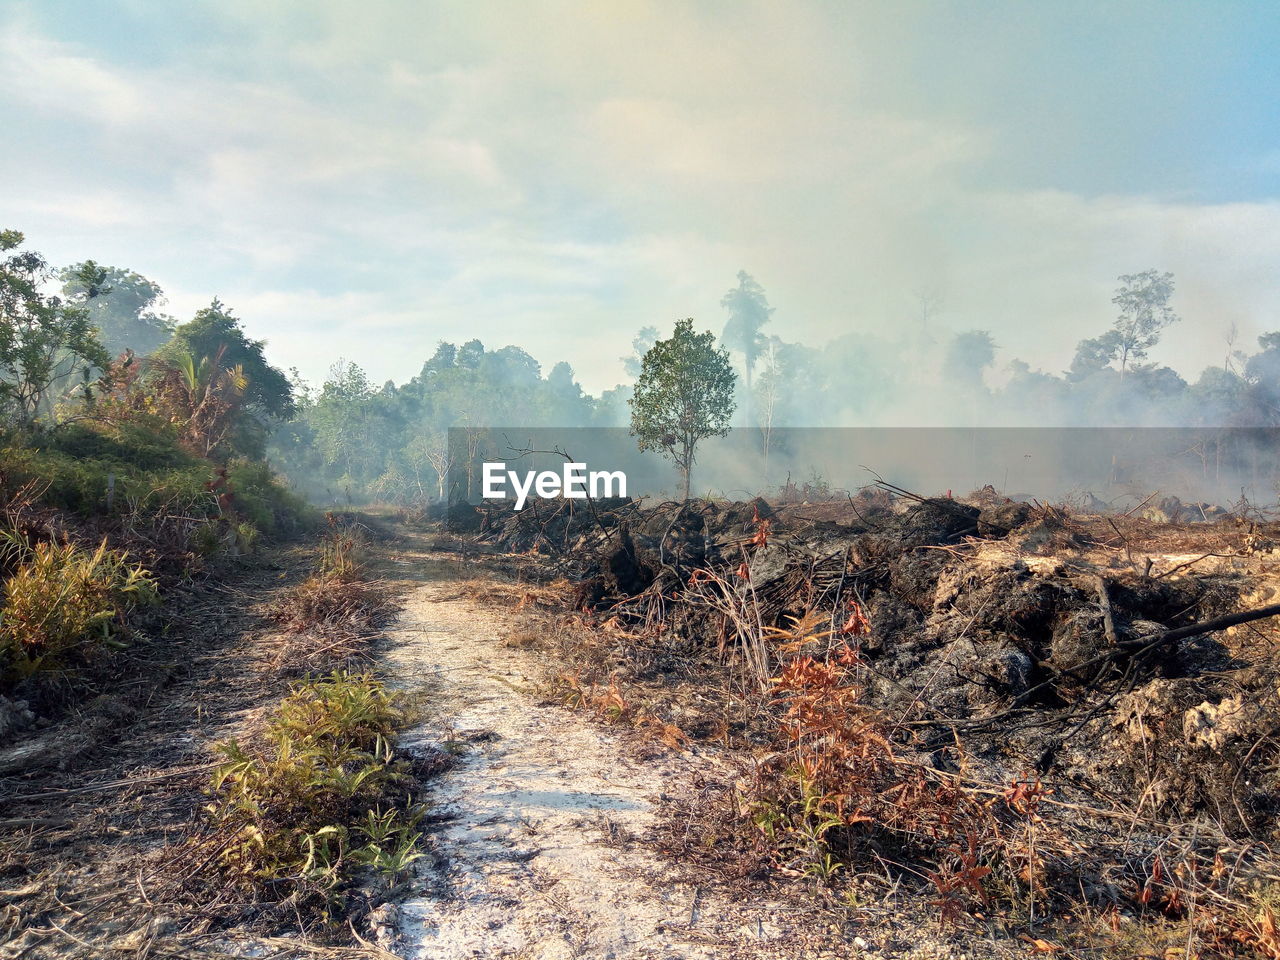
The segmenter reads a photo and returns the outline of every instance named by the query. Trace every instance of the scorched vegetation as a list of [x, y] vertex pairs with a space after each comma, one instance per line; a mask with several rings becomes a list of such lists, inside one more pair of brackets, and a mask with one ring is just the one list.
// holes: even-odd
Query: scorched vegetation
[[694, 501], [649, 507], [613, 502], [590, 511], [566, 501], [532, 516], [489, 507], [481, 538], [512, 552], [536, 551], [554, 574], [570, 576], [565, 612], [539, 635], [558, 655], [565, 699], [607, 720], [655, 730], [674, 749], [686, 742], [718, 743], [737, 759], [733, 776], [710, 772], [673, 807], [669, 848], [704, 876], [805, 890], [850, 933], [875, 926], [879, 904], [910, 895], [954, 936], [1023, 938], [1034, 951], [1094, 956], [1278, 956], [1273, 880], [1280, 868], [1270, 852], [1280, 800], [1276, 641], [1272, 553], [1278, 528], [1246, 504], [1198, 524], [1004, 500], [989, 489], [962, 501], [872, 488], [849, 500], [783, 504]]

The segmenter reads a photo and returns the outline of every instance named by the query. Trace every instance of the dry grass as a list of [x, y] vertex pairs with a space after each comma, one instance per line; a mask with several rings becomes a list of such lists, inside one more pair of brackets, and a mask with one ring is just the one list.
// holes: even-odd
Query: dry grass
[[557, 612], [572, 608], [576, 590], [568, 580], [560, 579], [547, 584], [537, 584], [506, 581], [489, 577], [475, 577], [460, 583], [459, 588], [460, 595], [474, 601], [491, 604], [518, 611], [541, 612]]
[[290, 638], [277, 659], [277, 666], [291, 673], [302, 673], [349, 662], [364, 655], [369, 641], [375, 637], [377, 628], [389, 618], [396, 608], [391, 589], [384, 581], [365, 579], [368, 567], [362, 537], [355, 527], [333, 522], [322, 543], [316, 572], [284, 596], [272, 609], [271, 617], [286, 630]]
[[119, 645], [119, 639], [127, 630], [126, 615], [135, 608], [158, 603], [155, 581], [147, 570], [129, 562], [127, 554], [108, 548], [105, 539], [94, 551], [84, 550], [72, 544], [39, 543], [30, 549], [15, 535], [4, 541], [19, 563], [4, 583], [0, 611], [0, 680], [19, 681], [41, 670], [56, 671], [85, 661], [92, 650]]
[[[848, 560], [809, 560], [767, 586], [807, 600], [798, 614], [752, 582], [751, 555], [771, 534], [759, 529], [710, 569], [696, 568], [598, 614], [576, 612], [572, 586], [560, 585], [556, 596], [525, 599], [525, 585], [478, 582], [466, 588], [470, 597], [524, 610], [528, 624], [507, 641], [546, 650], [559, 699], [605, 722], [658, 731], [663, 723], [686, 737], [717, 741], [741, 762], [736, 776], [710, 767], [674, 809], [664, 843], [706, 882], [790, 881], [814, 895], [809, 907], [826, 915], [851, 916], [849, 904], [903, 897], [958, 930], [997, 932], [1013, 951], [1084, 957], [1280, 957], [1280, 863], [1272, 858], [1264, 838], [1242, 838], [1209, 816], [1180, 821], [1167, 810], [1157, 812], [1133, 792], [1108, 799], [1061, 775], [1037, 775], [1034, 762], [971, 753], [959, 731], [925, 733], [930, 714], [924, 692], [909, 699], [904, 716], [870, 708], [866, 688], [886, 662], [865, 659], [868, 624], [846, 575]], [[1097, 517], [1041, 506], [1017, 537], [936, 547], [964, 564], [982, 554], [969, 573], [981, 579], [995, 569], [987, 553], [1046, 552], [1057, 562], [1084, 562], [1086, 570], [1130, 568], [1126, 581], [1150, 590], [1211, 566], [1212, 557], [1258, 558], [1280, 541], [1260, 519], [1179, 526], [1137, 516]], [[1072, 749], [1105, 737], [1114, 676], [1096, 690], [1062, 686], [1082, 702], [1044, 711], [1043, 721], [1069, 731], [1090, 723]], [[1235, 580], [1205, 586], [1201, 616], [1234, 598]], [[1258, 776], [1270, 776], [1273, 737], [1267, 735], [1249, 750]], [[853, 564], [891, 563], [897, 556], [856, 555]], [[794, 618], [780, 629], [778, 613], [790, 609]]]

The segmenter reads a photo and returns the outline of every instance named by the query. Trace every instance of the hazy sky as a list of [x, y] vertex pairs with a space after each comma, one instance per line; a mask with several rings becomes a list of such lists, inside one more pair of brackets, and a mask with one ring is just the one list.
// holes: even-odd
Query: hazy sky
[[1154, 267], [1177, 274], [1180, 323], [1154, 357], [1191, 374], [1223, 356], [1225, 331], [1237, 322], [1242, 343], [1280, 325], [1280, 11], [1276, 2], [696, 2], [315, 2], [38, 2], [0, 3], [0, 227], [16, 227], [55, 264], [87, 258], [134, 269], [161, 283], [182, 320], [216, 293], [268, 342], [270, 358], [318, 380], [339, 354], [364, 365], [376, 380], [413, 376], [439, 339], [522, 345], [547, 366], [566, 358], [593, 393], [624, 378], [618, 360], [637, 328], [689, 316], [720, 332], [720, 298], [742, 267], [756, 275], [776, 307], [773, 333], [815, 344], [847, 330], [897, 330], [912, 319], [919, 289], [940, 293], [937, 330], [990, 329], [1007, 358], [1062, 370], [1076, 341], [1109, 325], [1115, 276]]

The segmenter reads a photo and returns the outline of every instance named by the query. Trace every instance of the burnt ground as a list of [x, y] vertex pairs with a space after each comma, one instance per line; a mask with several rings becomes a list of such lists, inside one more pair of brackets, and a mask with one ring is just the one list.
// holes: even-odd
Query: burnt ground
[[[524, 577], [563, 578], [560, 628], [529, 640], [555, 649], [552, 673], [601, 701], [621, 697], [632, 717], [738, 751], [739, 777], [709, 777], [673, 814], [673, 852], [710, 877], [812, 887], [813, 871], [793, 847], [763, 840], [741, 808], [766, 775], [784, 779], [778, 757], [797, 759], [782, 732], [789, 701], [770, 681], [791, 662], [847, 663], [839, 693], [855, 692], [857, 720], [886, 740], [886, 759], [863, 771], [875, 787], [861, 809], [885, 821], [841, 827], [827, 838], [843, 866], [841, 879], [816, 885], [814, 900], [847, 919], [859, 885], [917, 896], [922, 907], [981, 936], [1043, 940], [1040, 950], [1098, 956], [1275, 956], [1273, 893], [1280, 871], [1270, 854], [1280, 796], [1278, 621], [1266, 618], [1205, 632], [1198, 625], [1280, 600], [1280, 528], [1258, 516], [1225, 515], [1222, 510], [1151, 510], [1112, 515], [1004, 501], [988, 492], [965, 501], [867, 495], [842, 502], [775, 507], [765, 503], [539, 505], [535, 511], [457, 508], [450, 523], [467, 541], [517, 554]], [[999, 865], [959, 896], [935, 877], [965, 861], [965, 833], [938, 826], [936, 799], [949, 790], [982, 813], [980, 861], [1004, 865], [1032, 831], [1034, 869], [1008, 871], [1011, 890], [995, 890]], [[905, 797], [908, 786], [935, 805], [908, 837], [887, 797]], [[829, 737], [817, 754], [848, 746]]]
[[[1275, 602], [1280, 580], [1280, 531], [1255, 517], [1179, 524], [1166, 517], [1087, 514], [1033, 504], [898, 499], [877, 495], [824, 504], [591, 504], [587, 511], [455, 512], [453, 530], [431, 543], [478, 562], [487, 579], [462, 586], [473, 600], [508, 606], [500, 642], [543, 670], [543, 697], [615, 726], [640, 756], [680, 756], [643, 843], [664, 857], [671, 884], [721, 900], [776, 904], [793, 925], [820, 930], [830, 955], [996, 956], [1033, 952], [1092, 957], [1280, 956], [1273, 925], [1280, 871], [1270, 853], [1277, 789], [1275, 620], [1263, 619], [1205, 633], [1195, 625]], [[291, 641], [270, 617], [273, 601], [307, 572], [314, 558], [303, 551], [281, 554], [191, 594], [150, 641], [137, 638], [127, 667], [46, 729], [22, 733], [0, 748], [0, 830], [0, 956], [388, 956], [361, 927], [334, 931], [335, 947], [302, 941], [289, 922], [208, 883], [209, 861], [173, 856], [201, 821], [214, 742], [249, 731], [288, 688]], [[807, 692], [775, 682], [799, 666], [833, 683]], [[807, 729], [799, 747], [784, 735], [799, 705], [827, 726]], [[821, 790], [798, 797], [794, 771], [807, 764]]]
[[262, 912], [261, 905], [219, 893], [210, 858], [185, 853], [200, 836], [217, 741], [253, 734], [264, 714], [288, 692], [299, 637], [282, 632], [271, 616], [281, 597], [315, 568], [315, 547], [273, 548], [193, 584], [167, 586], [163, 614], [153, 619], [111, 668], [44, 694], [38, 713], [46, 717], [36, 729], [13, 731], [0, 744], [0, 957], [241, 957], [250, 943], [256, 956], [383, 956], [375, 949], [320, 948], [296, 936], [297, 924]]

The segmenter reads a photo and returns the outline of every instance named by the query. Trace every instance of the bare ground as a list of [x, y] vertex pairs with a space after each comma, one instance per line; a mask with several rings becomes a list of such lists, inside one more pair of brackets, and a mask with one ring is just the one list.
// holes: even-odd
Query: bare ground
[[437, 781], [428, 798], [436, 811], [431, 858], [421, 864], [413, 894], [383, 913], [378, 935], [381, 946], [409, 960], [450, 960], [463, 957], [596, 958], [875, 956], [949, 957], [959, 955], [934, 936], [921, 936], [920, 924], [906, 921], [887, 938], [833, 936], [812, 906], [718, 885], [706, 886], [660, 853], [663, 801], [723, 762], [712, 748], [700, 743], [676, 753], [626, 730], [603, 726], [538, 694], [547, 670], [538, 653], [508, 645], [507, 640], [521, 628], [520, 617], [507, 609], [472, 599], [447, 561], [406, 554], [427, 567], [432, 580], [410, 592], [381, 667], [406, 685], [423, 685], [429, 712], [425, 721], [403, 739], [408, 749], [455, 751], [461, 762]]

